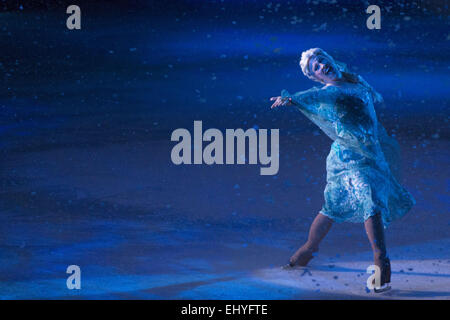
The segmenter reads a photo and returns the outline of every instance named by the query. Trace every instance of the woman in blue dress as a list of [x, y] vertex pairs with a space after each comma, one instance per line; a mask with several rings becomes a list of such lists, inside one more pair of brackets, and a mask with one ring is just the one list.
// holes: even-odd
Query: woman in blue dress
[[290, 259], [289, 266], [306, 266], [318, 250], [320, 242], [325, 236], [334, 222], [349, 222], [364, 223], [367, 235], [372, 247], [375, 265], [381, 269], [381, 288], [386, 288], [390, 282], [390, 262], [387, 254], [383, 230], [393, 221], [401, 217], [409, 211], [415, 202], [409, 192], [398, 183], [398, 145], [394, 138], [390, 137], [377, 119], [374, 104], [383, 102], [382, 97], [360, 76], [349, 72], [344, 64], [336, 61], [321, 48], [313, 48], [302, 53], [300, 65], [304, 75], [325, 85], [293, 94], [283, 90], [280, 97], [271, 97], [272, 109], [281, 106], [295, 106], [334, 141], [326, 161], [327, 175], [327, 182], [324, 193], [324, 206], [311, 225], [307, 242], [297, 250]]

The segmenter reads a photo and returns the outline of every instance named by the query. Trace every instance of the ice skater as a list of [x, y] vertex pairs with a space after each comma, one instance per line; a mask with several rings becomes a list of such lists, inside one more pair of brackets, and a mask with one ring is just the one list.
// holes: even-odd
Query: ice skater
[[373, 251], [374, 263], [381, 271], [381, 286], [374, 290], [378, 292], [389, 289], [391, 274], [390, 263], [385, 244], [384, 230], [390, 223], [406, 214], [416, 202], [409, 192], [398, 183], [398, 145], [394, 138], [390, 137], [377, 119], [374, 104], [383, 102], [382, 97], [360, 76], [350, 72], [343, 63], [336, 61], [321, 48], [313, 48], [302, 53], [300, 66], [305, 76], [324, 85], [293, 94], [283, 90], [280, 96], [271, 98], [273, 108], [281, 106], [295, 106], [334, 141], [326, 161], [327, 181], [324, 193], [324, 205], [312, 223], [306, 243], [298, 249], [290, 259], [288, 266], [306, 266], [318, 250], [320, 242], [326, 235], [334, 222], [350, 222], [363, 223]]

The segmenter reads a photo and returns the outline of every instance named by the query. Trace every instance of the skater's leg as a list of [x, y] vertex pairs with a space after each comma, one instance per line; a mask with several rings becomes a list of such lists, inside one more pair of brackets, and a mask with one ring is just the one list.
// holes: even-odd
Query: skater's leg
[[290, 265], [293, 266], [295, 265], [306, 266], [309, 261], [313, 258], [313, 253], [317, 252], [319, 248], [319, 244], [326, 235], [332, 226], [333, 220], [323, 214], [319, 213], [314, 220], [310, 228], [307, 242], [295, 252], [295, 253], [290, 259]]
[[390, 262], [387, 254], [384, 234], [384, 230], [381, 215], [379, 213], [365, 220], [365, 229], [373, 251], [374, 260], [374, 264], [380, 267], [381, 275], [381, 285], [383, 285], [390, 282], [390, 277], [391, 273], [390, 266]]

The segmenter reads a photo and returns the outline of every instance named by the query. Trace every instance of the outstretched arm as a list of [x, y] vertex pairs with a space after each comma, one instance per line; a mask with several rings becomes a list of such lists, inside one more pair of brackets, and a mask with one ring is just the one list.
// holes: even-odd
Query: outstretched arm
[[276, 108], [280, 106], [290, 106], [294, 105], [299, 107], [303, 105], [305, 100], [311, 100], [308, 98], [309, 94], [309, 90], [298, 92], [292, 95], [286, 90], [282, 90], [281, 95], [281, 96], [274, 97], [270, 98], [270, 101], [276, 101], [272, 104], [271, 109]]
[[330, 100], [329, 90], [327, 86], [327, 88], [322, 88], [314, 87], [308, 90], [298, 92], [294, 94], [290, 94], [286, 89], [281, 92], [281, 96], [271, 98], [271, 101], [275, 101], [271, 107], [271, 108], [275, 108], [281, 106], [290, 106], [292, 105], [298, 107], [301, 111], [316, 114], [318, 106], [322, 103]]
[[284, 90], [282, 92], [282, 96], [289, 97], [294, 105], [298, 107], [302, 111], [306, 111], [312, 113], [316, 113], [317, 106], [322, 101], [324, 97], [320, 94], [324, 90], [314, 87], [308, 90], [298, 92], [291, 95], [288, 91]]

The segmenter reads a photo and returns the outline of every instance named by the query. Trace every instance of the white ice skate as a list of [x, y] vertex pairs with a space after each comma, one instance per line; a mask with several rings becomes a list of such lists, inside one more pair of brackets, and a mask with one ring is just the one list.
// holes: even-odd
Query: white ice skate
[[373, 289], [375, 293], [380, 293], [388, 291], [391, 289], [391, 285], [390, 287], [389, 283], [386, 283], [378, 287], [374, 287], [374, 289]]

